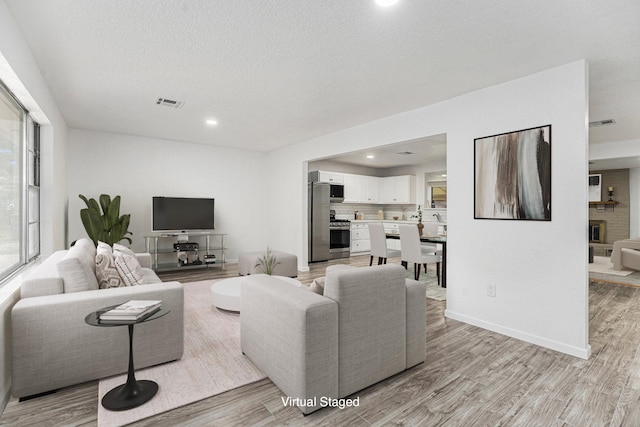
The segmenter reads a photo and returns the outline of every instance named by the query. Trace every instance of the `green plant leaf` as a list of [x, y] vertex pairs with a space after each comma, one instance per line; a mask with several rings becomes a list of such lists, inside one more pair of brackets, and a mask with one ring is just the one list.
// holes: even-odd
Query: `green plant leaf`
[[96, 214], [94, 210], [87, 208], [83, 208], [80, 212], [81, 219], [87, 233], [96, 246], [98, 241], [102, 236], [102, 223], [100, 215]]
[[132, 244], [132, 239], [125, 236], [133, 234], [128, 229], [130, 222], [130, 214], [120, 215], [120, 196], [116, 196], [112, 200], [109, 195], [102, 194], [99, 198], [100, 204], [94, 199], [88, 199], [82, 195], [78, 195], [87, 205], [87, 209], [82, 209], [80, 213], [83, 224], [87, 233], [96, 245], [98, 241], [102, 241], [111, 245], [125, 239]]
[[108, 211], [105, 211], [107, 222], [109, 226], [113, 226], [119, 222], [120, 213], [120, 196], [116, 196], [111, 202], [109, 206]]
[[111, 199], [109, 195], [103, 194], [99, 197], [101, 208], [102, 206], [102, 213], [105, 214], [109, 211], [109, 208], [111, 203]]

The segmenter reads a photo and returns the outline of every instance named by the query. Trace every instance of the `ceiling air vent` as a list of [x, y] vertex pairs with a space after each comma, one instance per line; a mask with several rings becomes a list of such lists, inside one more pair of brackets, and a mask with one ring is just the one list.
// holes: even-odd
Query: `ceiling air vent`
[[177, 101], [165, 98], [158, 98], [156, 102], [157, 105], [159, 105], [178, 109], [182, 107], [184, 103], [184, 102], [181, 101]]
[[402, 151], [404, 152], [399, 152], [395, 154], [402, 155], [412, 155], [416, 153], [408, 151]]
[[602, 120], [589, 122], [589, 126], [592, 127], [597, 127], [611, 125], [616, 124], [616, 123], [615, 119], [604, 119], [606, 120]]

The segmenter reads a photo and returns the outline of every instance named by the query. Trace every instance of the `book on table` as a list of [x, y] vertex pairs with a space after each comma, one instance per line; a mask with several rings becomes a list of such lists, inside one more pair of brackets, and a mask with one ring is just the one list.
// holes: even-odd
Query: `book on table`
[[161, 307], [161, 300], [131, 300], [100, 314], [99, 319], [102, 321], [135, 321], [153, 313]]

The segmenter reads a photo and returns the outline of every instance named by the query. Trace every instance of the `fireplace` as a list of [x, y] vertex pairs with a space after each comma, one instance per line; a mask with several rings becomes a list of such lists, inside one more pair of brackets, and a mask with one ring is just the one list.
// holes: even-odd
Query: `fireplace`
[[605, 243], [605, 221], [593, 221], [589, 221], [589, 243]]

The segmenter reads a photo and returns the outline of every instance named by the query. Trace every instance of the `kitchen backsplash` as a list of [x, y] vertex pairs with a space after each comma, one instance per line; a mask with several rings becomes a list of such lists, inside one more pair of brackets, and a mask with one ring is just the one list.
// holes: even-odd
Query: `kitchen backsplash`
[[[402, 205], [392, 204], [387, 205], [373, 204], [332, 203], [331, 203], [329, 208], [335, 210], [337, 219], [346, 219], [353, 220], [356, 211], [363, 214], [363, 220], [370, 220], [378, 219], [378, 211], [382, 209], [385, 220], [393, 220], [393, 216], [398, 216], [400, 220], [417, 220], [417, 206], [413, 204]], [[446, 222], [447, 218], [447, 208], [422, 208], [422, 222], [438, 221], [434, 215], [437, 213], [441, 216], [442, 222]]]

